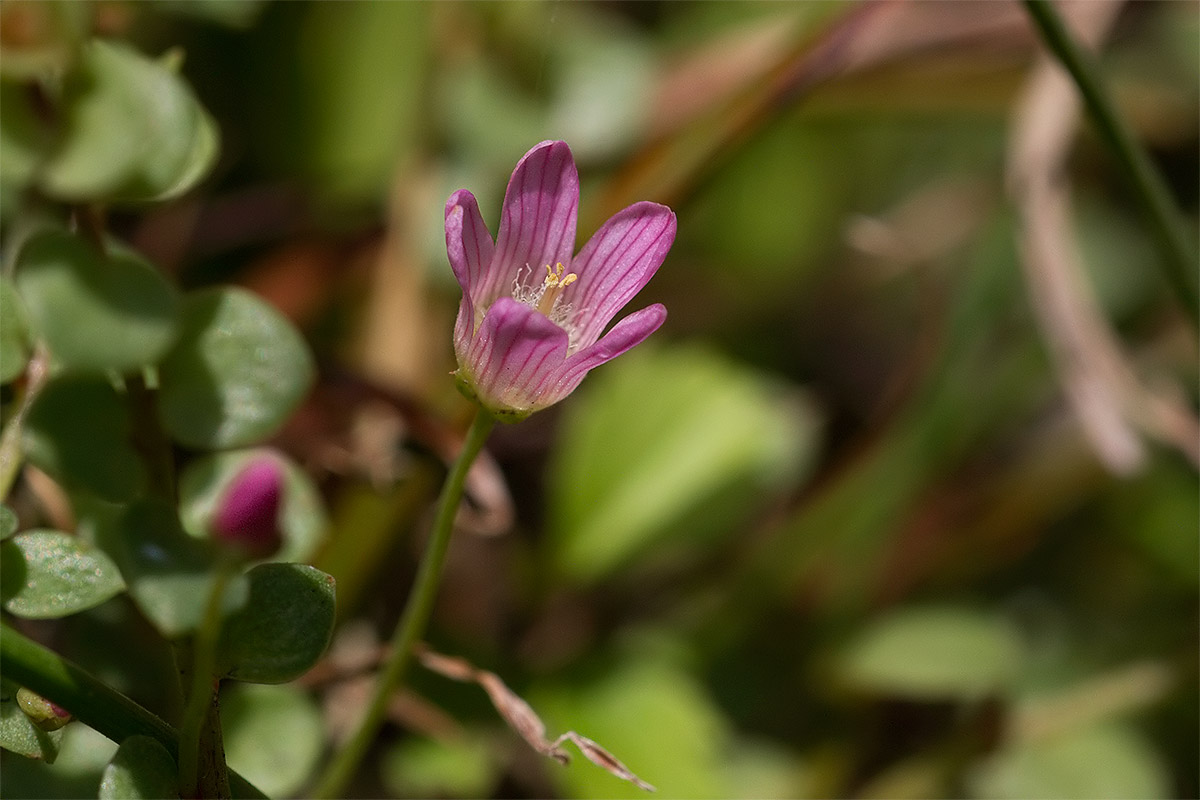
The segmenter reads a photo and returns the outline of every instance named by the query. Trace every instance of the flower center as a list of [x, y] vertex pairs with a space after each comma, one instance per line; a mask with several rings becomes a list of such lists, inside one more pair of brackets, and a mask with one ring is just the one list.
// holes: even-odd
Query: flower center
[[537, 309], [547, 316], [552, 317], [555, 305], [565, 288], [577, 280], [578, 276], [574, 273], [563, 274], [565, 268], [560, 261], [552, 269], [549, 264], [545, 265], [547, 275], [540, 289], [541, 295], [537, 303]]
[[561, 261], [553, 266], [545, 265], [546, 275], [541, 283], [533, 286], [528, 284], [532, 271], [528, 265], [520, 269], [514, 279], [511, 296], [520, 303], [538, 311], [568, 333], [568, 352], [573, 353], [578, 346], [577, 333], [573, 322], [574, 306], [562, 297], [563, 291], [578, 279], [576, 273], [567, 273]]

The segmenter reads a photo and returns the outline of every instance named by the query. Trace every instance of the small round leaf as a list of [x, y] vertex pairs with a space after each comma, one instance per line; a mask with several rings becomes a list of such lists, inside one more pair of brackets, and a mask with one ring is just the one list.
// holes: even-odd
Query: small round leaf
[[268, 686], [233, 683], [221, 696], [221, 708], [224, 745], [229, 766], [271, 797], [291, 797], [302, 787], [316, 765], [324, 747], [324, 731], [321, 714], [308, 694], [293, 686]]
[[301, 335], [278, 311], [249, 292], [233, 287], [196, 292], [185, 298], [181, 336], [161, 367], [159, 408], [164, 427], [183, 444], [201, 449], [220, 449], [247, 445], [274, 434], [300, 402], [314, 379], [314, 362]]
[[850, 647], [843, 662], [845, 678], [856, 686], [875, 691], [920, 699], [933, 698], [974, 698], [1004, 689], [1016, 673], [1021, 662], [1021, 643], [1015, 630], [1002, 619], [966, 608], [930, 607], [901, 610], [868, 627]]
[[152, 800], [160, 798], [179, 798], [178, 771], [174, 758], [159, 742], [149, 736], [135, 735], [124, 740], [111, 761], [103, 771], [99, 792], [99, 800]]
[[73, 536], [58, 531], [34, 530], [17, 535], [0, 544], [0, 592], [5, 610], [20, 617], [39, 619], [64, 617], [98, 605], [122, 591], [126, 587], [118, 568], [105, 553]]
[[992, 800], [1015, 800], [1038, 797], [1093, 799], [1098, 798], [1165, 798], [1173, 796], [1170, 776], [1162, 757], [1134, 728], [1120, 722], [1105, 722], [1067, 731], [1038, 740], [1011, 742], [977, 765], [968, 776], [972, 796]]
[[76, 68], [64, 79], [64, 134], [42, 173], [42, 184], [48, 193], [66, 200], [146, 201], [172, 198], [192, 187], [213, 166], [218, 150], [217, 128], [184, 80], [166, 64], [146, 57], [124, 43], [96, 40], [86, 45]]
[[334, 579], [313, 567], [297, 564], [267, 563], [255, 567], [247, 573], [250, 584], [250, 597], [242, 609], [225, 620], [218, 652], [219, 673], [240, 680], [257, 683], [282, 683], [297, 678], [314, 665], [327, 647], [333, 628], [335, 609]]
[[[174, 509], [160, 501], [147, 498], [132, 505], [111, 519], [100, 521], [96, 528], [97, 539], [113, 556], [129, 584], [130, 594], [143, 613], [164, 636], [172, 638], [186, 634], [196, 629], [203, 618], [216, 579], [215, 560], [210, 548], [184, 533]], [[228, 613], [242, 606], [247, 600], [247, 583], [243, 575], [227, 583], [222, 608]]]
[[130, 250], [114, 244], [106, 256], [80, 238], [61, 231], [44, 231], [30, 238], [20, 253], [16, 281], [36, 335], [45, 339], [54, 357], [66, 367], [91, 371], [113, 370], [124, 374], [158, 362], [166, 353], [175, 338], [179, 303], [177, 292], [155, 269]]
[[61, 375], [48, 382], [31, 406], [23, 428], [23, 445], [29, 461], [69, 489], [89, 491], [111, 502], [127, 501], [139, 494], [146, 481], [145, 467], [130, 443], [131, 425], [128, 410], [117, 393], [107, 381], [98, 377], [78, 375]]
[[327, 520], [319, 494], [307, 474], [280, 452], [265, 447], [214, 454], [192, 461], [181, 474], [179, 479], [180, 511], [184, 527], [192, 535], [202, 539], [208, 537], [207, 528], [215, 512], [216, 505], [231, 481], [250, 461], [269, 456], [282, 465], [284, 474], [284, 493], [280, 519], [284, 540], [284, 546], [271, 560], [290, 562], [306, 562], [315, 552], [327, 527]]

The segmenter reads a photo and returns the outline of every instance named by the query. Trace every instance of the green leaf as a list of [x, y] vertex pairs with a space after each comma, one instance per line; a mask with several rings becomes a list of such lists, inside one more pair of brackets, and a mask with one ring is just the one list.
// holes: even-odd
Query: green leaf
[[323, 751], [324, 731], [321, 714], [308, 694], [293, 686], [269, 686], [233, 683], [221, 696], [221, 712], [225, 752], [229, 766], [271, 797], [292, 796], [306, 783]]
[[1045, 739], [1009, 744], [979, 766], [968, 776], [972, 797], [1000, 800], [1018, 800], [1038, 797], [1089, 800], [1137, 798], [1165, 798], [1173, 796], [1169, 775], [1161, 757], [1133, 730], [1118, 723], [1107, 723], [1064, 733]]
[[178, 770], [174, 759], [161, 743], [148, 736], [137, 735], [124, 739], [111, 761], [103, 771], [99, 792], [99, 800], [154, 800], [158, 798], [179, 798]]
[[0, 276], [0, 384], [8, 383], [23, 373], [30, 354], [27, 331], [26, 316], [19, 297], [13, 284], [7, 277]]
[[66, 367], [97, 372], [110, 370], [126, 374], [159, 361], [175, 341], [179, 302], [178, 293], [157, 271], [134, 252], [114, 242], [109, 244], [107, 256], [80, 238], [61, 231], [44, 231], [30, 238], [19, 254], [16, 281], [36, 335], [46, 341], [56, 360]]
[[423, 738], [406, 738], [384, 753], [381, 767], [383, 781], [392, 794], [402, 797], [482, 797], [491, 796], [499, 778], [491, 744], [485, 737], [456, 737], [454, 741], [446, 742]]
[[[202, 619], [216, 579], [215, 561], [211, 548], [184, 533], [174, 509], [159, 501], [148, 499], [134, 504], [112, 519], [100, 521], [96, 528], [97, 540], [116, 560], [129, 585], [130, 594], [143, 613], [165, 637], [174, 638], [195, 630]], [[248, 583], [242, 575], [227, 584], [222, 608], [227, 614], [244, 606], [248, 595]]]
[[849, 646], [842, 663], [844, 679], [854, 685], [872, 691], [922, 699], [955, 698], [970, 699], [1006, 689], [1018, 671], [1022, 658], [1022, 646], [1016, 631], [1000, 617], [964, 608], [931, 608], [900, 610], [872, 624]]
[[102, 551], [73, 536], [58, 531], [34, 530], [22, 533], [0, 543], [0, 592], [5, 610], [20, 617], [38, 619], [63, 617], [96, 606], [121, 592], [126, 586], [114, 562]]
[[195, 537], [206, 538], [208, 525], [214, 514], [215, 507], [232, 479], [251, 461], [263, 457], [272, 458], [282, 465], [284, 473], [284, 492], [280, 518], [284, 539], [283, 549], [271, 559], [288, 562], [303, 562], [311, 558], [321, 541], [327, 526], [327, 520], [320, 496], [306, 473], [279, 451], [266, 448], [258, 448], [213, 454], [190, 462], [179, 477], [180, 512], [185, 529]]
[[66, 75], [63, 94], [64, 134], [40, 177], [47, 193], [71, 201], [137, 201], [160, 200], [178, 196], [196, 184], [211, 169], [219, 150], [219, 137], [215, 123], [199, 103], [187, 83], [164, 62], [149, 59], [123, 43], [95, 40], [87, 44], [75, 69]]
[[0, 105], [5, 111], [0, 117], [0, 183], [22, 190], [31, 179], [46, 149], [48, 134], [45, 123], [39, 119], [31, 101], [32, 95], [26, 83], [9, 80], [0, 80]]
[[93, 376], [62, 374], [50, 380], [32, 403], [23, 427], [23, 446], [29, 461], [69, 489], [89, 491], [108, 501], [119, 502], [130, 500], [141, 492], [146, 480], [145, 467], [130, 443], [131, 424], [128, 410], [122, 399], [105, 379]]
[[2, 785], [6, 797], [35, 798], [83, 798], [95, 795], [103, 769], [115, 753], [118, 745], [84, 724], [77, 721], [63, 729], [57, 757], [51, 767], [42, 762], [29, 759], [7, 759], [3, 766]]
[[259, 683], [281, 683], [297, 678], [314, 665], [327, 647], [333, 628], [335, 609], [335, 591], [332, 577], [312, 567], [298, 564], [267, 563], [254, 567], [247, 574], [250, 584], [250, 595], [245, 607], [225, 621], [218, 650], [218, 668], [220, 673], [238, 680]]
[[696, 349], [661, 350], [641, 349], [599, 370], [571, 408], [552, 460], [549, 478], [549, 514], [557, 568], [573, 580], [591, 581], [613, 572], [658, 545], [674, 540], [694, 549], [719, 532], [731, 531], [775, 492], [794, 485], [802, 466], [811, 459], [817, 426], [815, 413], [795, 389], [779, 385], [709, 352]]
[[165, 428], [182, 443], [196, 448], [215, 449], [243, 446], [274, 434], [300, 402], [314, 379], [314, 364], [305, 341], [288, 320], [264, 301], [241, 289], [221, 288], [188, 294], [184, 303], [182, 335], [160, 369], [159, 409]]
[[13, 535], [17, 530], [18, 526], [18, 519], [15, 513], [6, 505], [0, 504], [0, 540], [6, 539]]
[[0, 747], [29, 758], [42, 760], [46, 763], [53, 763], [58, 754], [63, 735], [63, 729], [47, 731], [41, 729], [22, 711], [16, 699], [16, 694], [19, 687], [8, 681], [1, 681], [0, 686]]

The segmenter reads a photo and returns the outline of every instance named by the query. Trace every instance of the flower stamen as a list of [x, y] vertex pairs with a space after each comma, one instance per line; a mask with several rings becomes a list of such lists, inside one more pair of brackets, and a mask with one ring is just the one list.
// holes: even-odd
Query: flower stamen
[[547, 273], [537, 305], [537, 309], [547, 316], [551, 317], [557, 301], [565, 288], [576, 281], [579, 277], [574, 273], [563, 274], [565, 269], [563, 264], [559, 262], [552, 268], [549, 264], [545, 265]]

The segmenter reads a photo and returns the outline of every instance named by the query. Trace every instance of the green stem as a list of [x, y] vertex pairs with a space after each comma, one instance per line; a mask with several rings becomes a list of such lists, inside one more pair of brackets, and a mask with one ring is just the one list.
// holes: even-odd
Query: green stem
[[[136, 735], [148, 736], [158, 741], [173, 755], [178, 752], [178, 736], [175, 730], [161, 718], [105, 684], [77, 665], [31, 640], [4, 623], [0, 627], [0, 658], [5, 678], [26, 687], [70, 711], [75, 718], [117, 743]], [[232, 790], [236, 797], [261, 799], [267, 797], [239, 774], [231, 773]]]
[[201, 749], [205, 731], [205, 723], [211, 720], [210, 711], [216, 689], [214, 677], [216, 649], [221, 627], [223, 598], [226, 586], [232, 574], [233, 566], [222, 561], [217, 567], [216, 575], [201, 624], [192, 639], [192, 662], [189, 688], [180, 728], [179, 773], [181, 791], [188, 797], [198, 797], [208, 794], [200, 791], [200, 765], [202, 758]]
[[1061, 62], [1075, 81], [1087, 110], [1101, 137], [1112, 151], [1131, 185], [1136, 199], [1146, 216], [1155, 242], [1160, 252], [1160, 264], [1168, 281], [1195, 325], [1200, 321], [1200, 297], [1196, 282], [1197, 257], [1183, 224], [1183, 215], [1176, 206], [1165, 183], [1118, 113], [1100, 78], [1100, 72], [1094, 58], [1073, 39], [1051, 2], [1047, 0], [1024, 0], [1026, 7], [1046, 46]]
[[332, 798], [339, 795], [354, 775], [383, 721], [388, 701], [400, 682], [411, 658], [414, 645], [422, 638], [431, 613], [466, 476], [470, 466], [481, 450], [494, 424], [494, 420], [489, 413], [481, 409], [476, 412], [462, 449], [447, 478], [440, 495], [432, 531], [404, 611], [393, 634], [389, 656], [378, 679], [372, 696], [355, 732], [330, 763], [311, 795], [316, 798]]

